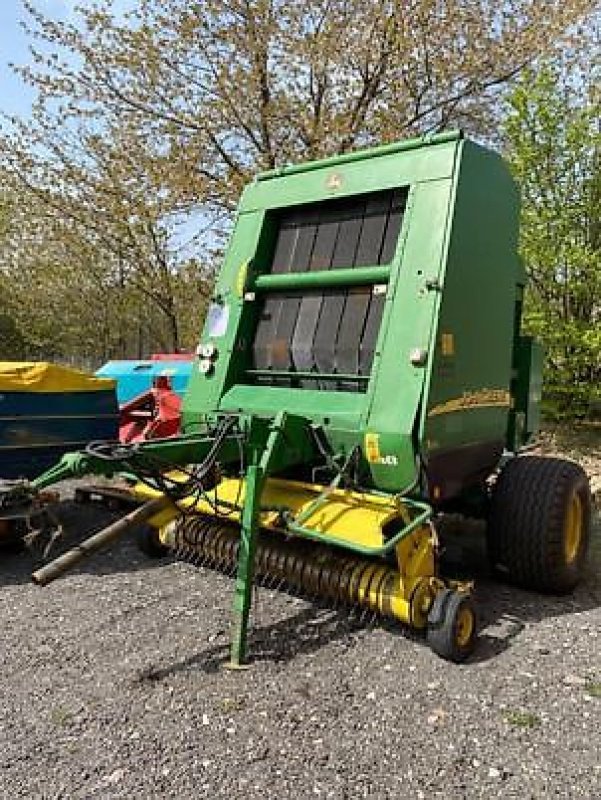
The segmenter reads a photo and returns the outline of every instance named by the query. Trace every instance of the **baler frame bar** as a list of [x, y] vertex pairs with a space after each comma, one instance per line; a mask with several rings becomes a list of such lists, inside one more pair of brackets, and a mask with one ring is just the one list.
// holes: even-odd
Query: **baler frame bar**
[[[403, 498], [404, 505], [420, 509], [420, 513], [410, 521], [399, 531], [387, 540], [381, 547], [369, 547], [350, 540], [339, 538], [334, 538], [304, 526], [293, 519], [286, 520], [287, 526], [286, 530], [302, 538], [310, 539], [326, 545], [334, 546], [349, 550], [360, 555], [374, 557], [386, 555], [396, 548], [398, 544], [417, 529], [427, 523], [431, 519], [433, 511], [429, 505], [407, 498]], [[310, 510], [312, 514], [317, 508], [317, 506]]]
[[320, 372], [288, 370], [264, 369], [247, 369], [244, 374], [262, 377], [277, 377], [320, 380], [353, 381], [358, 381], [369, 382], [370, 375], [363, 375], [355, 373], [324, 373]]
[[391, 274], [391, 266], [374, 265], [360, 267], [325, 270], [319, 270], [308, 272], [275, 273], [259, 275], [254, 280], [251, 291], [266, 292], [286, 291], [301, 289], [317, 289], [363, 285], [385, 284], [389, 282]]

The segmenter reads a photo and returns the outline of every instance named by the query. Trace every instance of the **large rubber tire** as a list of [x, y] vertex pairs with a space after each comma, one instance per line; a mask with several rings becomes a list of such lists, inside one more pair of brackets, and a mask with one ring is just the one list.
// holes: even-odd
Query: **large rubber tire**
[[564, 594], [572, 591], [581, 579], [586, 558], [590, 531], [591, 503], [590, 487], [585, 473], [579, 465], [563, 459], [531, 456], [513, 458], [501, 471], [492, 495], [488, 527], [488, 542], [489, 554], [493, 568], [509, 581], [525, 588], [546, 593]]

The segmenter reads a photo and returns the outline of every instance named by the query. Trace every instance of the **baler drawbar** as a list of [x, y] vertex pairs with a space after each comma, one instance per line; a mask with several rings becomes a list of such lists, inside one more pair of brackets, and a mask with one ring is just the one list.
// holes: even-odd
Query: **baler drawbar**
[[[485, 519], [491, 563], [505, 578], [538, 591], [570, 592], [582, 575], [589, 534], [590, 494], [586, 477], [578, 464], [522, 453], [537, 431], [541, 381], [539, 347], [519, 331], [525, 274], [517, 253], [519, 203], [516, 188], [501, 157], [451, 132], [261, 174], [243, 193], [232, 238], [215, 289], [184, 404], [182, 436], [130, 445], [94, 443], [20, 489], [20, 501], [62, 478], [93, 473], [128, 476], [143, 504], [123, 526], [95, 535], [90, 551], [127, 529], [146, 521], [146, 546], [236, 573], [231, 664], [244, 662], [253, 580], [259, 579], [343, 605], [364, 608], [425, 631], [430, 644], [442, 657], [461, 662], [474, 648], [477, 624], [470, 583], [453, 582], [440, 574], [437, 527], [447, 511]], [[85, 543], [56, 567], [52, 563], [33, 575], [43, 585], [87, 553]]]

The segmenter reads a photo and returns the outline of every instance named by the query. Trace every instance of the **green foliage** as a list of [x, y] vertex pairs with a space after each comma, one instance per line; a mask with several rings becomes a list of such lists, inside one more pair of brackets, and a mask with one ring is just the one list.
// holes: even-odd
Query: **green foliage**
[[601, 699], [601, 681], [590, 681], [586, 684], [585, 689], [586, 693], [591, 697], [598, 699]]
[[6, 313], [23, 337], [27, 354], [97, 363], [110, 357], [146, 355], [150, 350], [192, 347], [198, 335], [217, 260], [241, 190], [257, 170], [455, 126], [485, 135], [494, 129], [499, 94], [528, 62], [582, 37], [576, 26], [593, 12], [596, 0], [515, 0], [509, 4], [417, 0], [410, 6], [395, 0], [321, 0], [307, 5], [289, 0], [206, 0], [202, 4], [176, 0], [140, 0], [121, 14], [113, 0], [79, 4], [69, 20], [55, 20], [39, 0], [24, 0], [31, 51], [30, 63], [15, 69], [36, 94], [31, 116], [14, 120], [0, 142], [0, 156], [18, 200], [0, 247], [0, 271], [13, 291], [6, 293]]
[[540, 726], [541, 720], [539, 716], [533, 713], [514, 710], [506, 712], [505, 719], [508, 724], [520, 728], [532, 729]]
[[18, 329], [14, 320], [10, 315], [0, 312], [0, 360], [21, 360], [24, 358], [26, 349], [26, 342]]
[[[10, 311], [7, 300], [13, 293], [13, 288], [9, 280], [0, 273], [0, 360], [10, 360], [22, 358], [25, 347], [25, 342]], [[10, 200], [5, 190], [0, 197], [0, 248], [2, 248], [8, 230], [10, 215]]]
[[595, 89], [594, 68], [582, 75], [547, 63], [537, 70], [529, 69], [509, 97], [510, 110], [504, 128], [509, 158], [522, 191], [521, 249], [529, 279], [525, 308], [525, 328], [543, 342], [547, 353], [545, 402], [547, 411], [558, 416], [583, 414], [599, 396], [601, 377], [601, 140], [599, 125], [600, 103]]

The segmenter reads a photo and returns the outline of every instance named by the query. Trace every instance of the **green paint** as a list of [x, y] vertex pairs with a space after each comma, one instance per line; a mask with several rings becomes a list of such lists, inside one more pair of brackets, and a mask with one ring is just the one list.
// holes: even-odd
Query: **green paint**
[[[201, 340], [214, 342], [220, 352], [211, 376], [194, 371], [184, 405], [184, 427], [190, 430], [217, 411], [271, 416], [283, 407], [322, 427], [333, 451], [346, 454], [357, 444], [363, 451], [365, 433], [380, 434], [381, 463], [364, 463], [367, 485], [392, 494], [417, 483], [416, 446], [426, 460], [446, 451], [485, 442], [509, 442], [509, 404], [472, 404], [448, 414], [430, 413], [467, 393], [510, 392], [514, 344], [518, 331], [524, 272], [517, 255], [519, 203], [516, 188], [501, 157], [452, 133], [391, 145], [264, 174], [243, 192], [236, 225], [216, 287], [216, 299], [230, 310], [226, 334], [212, 338], [207, 328]], [[318, 389], [254, 385], [257, 372], [253, 370], [251, 347], [262, 295], [280, 291], [310, 291], [320, 288], [384, 283], [385, 303], [371, 374], [360, 378], [361, 393], [343, 392], [337, 387]], [[388, 266], [286, 274], [267, 274], [276, 230], [272, 216], [278, 209], [396, 187], [408, 189], [408, 202], [394, 257]], [[443, 352], [443, 336], [452, 335], [453, 354]], [[240, 268], [250, 264], [243, 291], [239, 287]], [[418, 349], [426, 356], [422, 366], [410, 357]], [[536, 422], [531, 408], [532, 428]]]
[[295, 445], [289, 446], [289, 442], [302, 442], [306, 440], [305, 425], [304, 421], [279, 411], [271, 424], [266, 425], [264, 421], [253, 420], [248, 431], [248, 446], [250, 462], [246, 472], [246, 488], [241, 520], [240, 547], [239, 551], [233, 613], [233, 628], [230, 665], [234, 667], [240, 666], [246, 658], [248, 624], [251, 604], [258, 522], [261, 495], [265, 480], [270, 474], [294, 463], [297, 458], [303, 459], [302, 450], [296, 450]]
[[255, 291], [291, 291], [303, 289], [314, 289], [387, 283], [390, 276], [390, 269], [386, 266], [370, 266], [351, 269], [339, 269], [328, 271], [314, 271], [303, 273], [290, 273], [263, 275], [256, 277], [253, 287]]
[[426, 135], [416, 138], [379, 146], [366, 151], [353, 152], [336, 156], [313, 162], [285, 167], [260, 173], [257, 177], [258, 181], [267, 180], [285, 175], [290, 175], [302, 172], [338, 166], [356, 161], [364, 160], [367, 152], [371, 158], [392, 154], [396, 154], [410, 150], [422, 148], [426, 145], [433, 145], [461, 139], [461, 132], [456, 129], [435, 134]]
[[[387, 539], [381, 547], [371, 547], [360, 545], [353, 541], [330, 537], [302, 525], [299, 520], [290, 519], [286, 521], [288, 530], [297, 536], [351, 551], [359, 555], [370, 557], [379, 557], [389, 553], [404, 539], [428, 521], [432, 515], [432, 508], [427, 504], [407, 499], [404, 504], [409, 508], [418, 509], [419, 513], [406, 525], [393, 536]], [[303, 516], [309, 516], [309, 510]], [[315, 507], [319, 505], [316, 500]]]
[[260, 495], [263, 483], [263, 471], [256, 465], [250, 465], [246, 473], [246, 496], [241, 520], [240, 543], [234, 601], [233, 616], [233, 629], [231, 643], [231, 665], [238, 666], [246, 659], [248, 625], [252, 594], [252, 587], [256, 546], [257, 523]]

